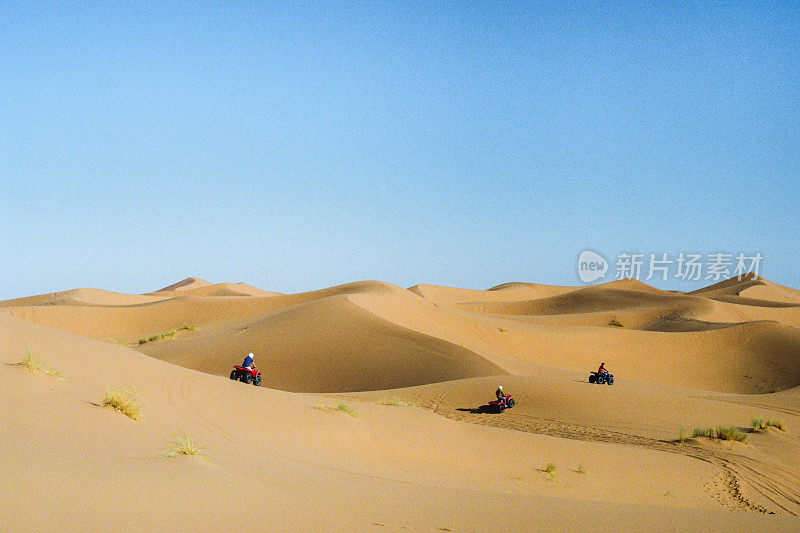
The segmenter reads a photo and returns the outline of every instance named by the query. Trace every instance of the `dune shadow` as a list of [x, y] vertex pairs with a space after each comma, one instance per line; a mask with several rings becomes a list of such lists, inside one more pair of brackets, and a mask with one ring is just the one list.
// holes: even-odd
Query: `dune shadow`
[[487, 403], [476, 408], [458, 408], [455, 410], [462, 412], [468, 412], [472, 414], [485, 414], [494, 413], [493, 409]]

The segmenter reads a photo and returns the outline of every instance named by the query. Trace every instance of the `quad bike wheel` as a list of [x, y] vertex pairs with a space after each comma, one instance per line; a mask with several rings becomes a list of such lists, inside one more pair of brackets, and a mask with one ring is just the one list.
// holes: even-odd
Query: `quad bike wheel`
[[607, 383], [610, 387], [611, 386], [614, 384], [614, 379], [613, 377], [609, 377], [607, 381]]
[[597, 380], [597, 378], [594, 374], [590, 375], [588, 379], [589, 383], [595, 383]]
[[260, 386], [260, 385], [262, 381], [262, 377], [263, 376], [259, 375], [254, 378], [253, 383], [254, 386]]
[[516, 400], [513, 399], [509, 400], [509, 404], [508, 407], [514, 407], [515, 405], [515, 401]]
[[241, 377], [241, 381], [246, 384], [250, 384], [252, 380], [252, 375], [248, 373], [243, 373], [243, 375]]
[[230, 379], [233, 380], [237, 380], [238, 378], [238, 372], [235, 370], [233, 370], [230, 375]]
[[497, 411], [498, 413], [502, 413], [505, 409], [506, 407], [501, 402], [498, 406], [497, 404]]
[[601, 385], [605, 383], [605, 378], [602, 374], [597, 376], [596, 382]]

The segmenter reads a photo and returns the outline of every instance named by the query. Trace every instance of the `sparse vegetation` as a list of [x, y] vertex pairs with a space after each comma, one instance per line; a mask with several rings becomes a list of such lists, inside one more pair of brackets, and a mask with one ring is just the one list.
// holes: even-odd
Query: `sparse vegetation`
[[404, 400], [398, 397], [392, 397], [388, 398], [383, 398], [379, 399], [376, 403], [383, 405], [408, 406], [418, 406], [418, 404]]
[[508, 330], [508, 329], [502, 326], [498, 326], [498, 330], [501, 332], [507, 332]]
[[683, 443], [688, 439], [683, 428], [680, 428], [678, 436], [678, 442]]
[[582, 474], [586, 473], [586, 470], [585, 470], [583, 465], [581, 464], [576, 470], [576, 472]]
[[610, 319], [609, 324], [610, 326], [619, 327], [621, 328], [624, 327], [622, 323], [615, 317], [614, 317]]
[[201, 455], [202, 451], [202, 448], [192, 443], [190, 438], [185, 433], [181, 432], [174, 437], [170, 443], [170, 449], [165, 454], [166, 456], [171, 457], [182, 455]]
[[23, 360], [16, 363], [16, 365], [25, 367], [32, 372], [39, 372], [50, 376], [63, 382], [65, 378], [62, 373], [62, 372], [49, 366], [41, 361], [37, 360], [32, 353], [28, 352]]
[[757, 432], [771, 426], [783, 431], [784, 429], [784, 425], [782, 421], [777, 419], [753, 418], [751, 423], [753, 430]]
[[715, 439], [731, 441], [746, 442], [748, 438], [747, 434], [734, 427], [724, 426], [719, 426], [708, 428], [697, 428], [693, 430], [692, 437], [705, 437]]
[[165, 338], [173, 338], [177, 332], [184, 330], [193, 330], [193, 326], [189, 325], [183, 325], [178, 328], [162, 333], [145, 338], [140, 338], [137, 343], [140, 345]]
[[118, 411], [135, 420], [140, 420], [141, 416], [141, 405], [136, 396], [136, 392], [131, 390], [119, 391], [110, 386], [102, 401], [102, 407], [111, 407]]
[[123, 346], [128, 346], [128, 343], [120, 339], [111, 339], [110, 342]]
[[550, 462], [549, 462], [539, 471], [549, 474], [552, 480], [554, 478], [555, 472], [557, 468], [554, 463]]
[[351, 408], [344, 403], [339, 403], [335, 406], [321, 405], [316, 406], [317, 409], [334, 411], [344, 413], [354, 417], [358, 417], [358, 414]]

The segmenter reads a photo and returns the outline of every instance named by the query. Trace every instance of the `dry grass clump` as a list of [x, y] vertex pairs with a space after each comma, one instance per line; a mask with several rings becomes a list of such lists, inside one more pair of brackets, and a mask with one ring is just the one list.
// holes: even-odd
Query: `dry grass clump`
[[178, 328], [146, 338], [142, 338], [138, 340], [138, 344], [140, 345], [165, 338], [173, 338], [175, 334], [179, 331], [186, 330], [192, 330], [194, 326], [188, 325], [183, 325]]
[[63, 382], [65, 378], [62, 373], [62, 372], [49, 366], [43, 362], [38, 360], [28, 351], [24, 360], [15, 363], [16, 365], [24, 367], [32, 372], [39, 372], [50, 376]]
[[416, 407], [418, 404], [404, 400], [398, 397], [391, 397], [389, 398], [381, 398], [375, 402], [382, 405], [407, 406], [412, 406]]
[[552, 480], [554, 478], [555, 472], [557, 468], [555, 464], [551, 462], [549, 462], [541, 469], [540, 470], [541, 472], [549, 474]]
[[316, 406], [317, 409], [333, 411], [344, 413], [354, 417], [358, 417], [358, 414], [351, 408], [344, 403], [339, 403], [335, 406], [321, 405]]
[[140, 420], [142, 408], [140, 403], [136, 397], [136, 391], [127, 390], [120, 391], [110, 386], [100, 404], [104, 407], [111, 407], [118, 411], [135, 420]]
[[782, 421], [777, 419], [761, 418], [753, 418], [751, 424], [754, 431], [760, 431], [768, 427], [774, 427], [784, 432], [784, 425]]
[[193, 456], [202, 454], [202, 448], [192, 443], [190, 438], [185, 433], [181, 432], [174, 437], [170, 443], [170, 450], [164, 453], [166, 456], [171, 457], [182, 455]]
[[620, 327], [620, 328], [624, 327], [622, 323], [615, 317], [609, 321], [609, 326]]
[[746, 442], [748, 438], [747, 434], [734, 427], [724, 426], [711, 427], [713, 428], [697, 428], [693, 430], [692, 437], [705, 437], [709, 438], [729, 441]]

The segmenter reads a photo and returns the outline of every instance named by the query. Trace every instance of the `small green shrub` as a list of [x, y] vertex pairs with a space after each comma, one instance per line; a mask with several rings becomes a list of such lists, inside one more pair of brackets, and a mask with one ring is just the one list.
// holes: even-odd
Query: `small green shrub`
[[557, 469], [557, 468], [554, 463], [550, 462], [549, 462], [539, 471], [546, 473], [550, 475], [551, 479], [553, 478]]
[[63, 382], [65, 378], [62, 373], [62, 372], [49, 366], [33, 357], [32, 353], [28, 352], [23, 360], [16, 363], [15, 364], [23, 367], [32, 372], [39, 372], [50, 376]]
[[141, 405], [136, 396], [136, 392], [128, 390], [124, 391], [117, 390], [110, 386], [100, 404], [104, 407], [111, 407], [118, 411], [135, 420], [140, 420], [141, 416]]
[[576, 472], [582, 474], [586, 473], [586, 470], [585, 470], [583, 465], [581, 464], [576, 470]]
[[620, 328], [624, 327], [622, 323], [616, 318], [612, 318], [609, 322], [609, 326], [620, 327]]

